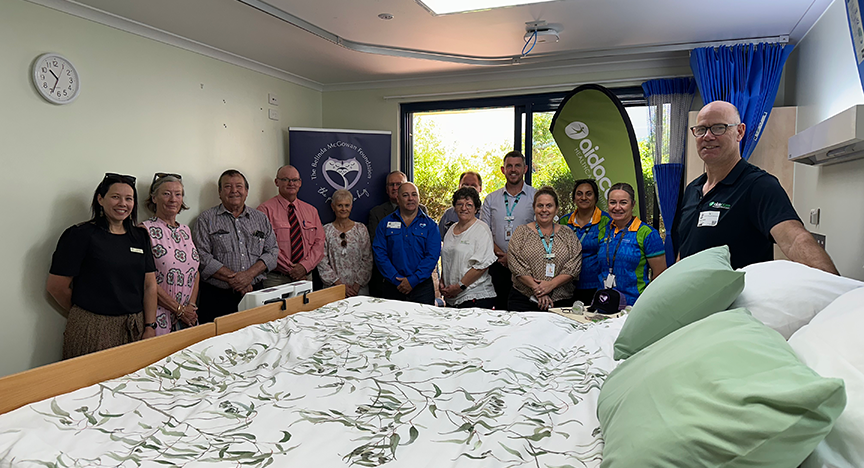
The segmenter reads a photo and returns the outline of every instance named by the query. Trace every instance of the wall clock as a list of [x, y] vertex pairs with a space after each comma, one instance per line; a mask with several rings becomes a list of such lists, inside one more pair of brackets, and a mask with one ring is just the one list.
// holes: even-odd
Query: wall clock
[[49, 102], [56, 104], [68, 104], [76, 99], [80, 90], [80, 80], [77, 70], [69, 60], [59, 54], [47, 53], [38, 57], [34, 63], [32, 77], [33, 82], [40, 95]]

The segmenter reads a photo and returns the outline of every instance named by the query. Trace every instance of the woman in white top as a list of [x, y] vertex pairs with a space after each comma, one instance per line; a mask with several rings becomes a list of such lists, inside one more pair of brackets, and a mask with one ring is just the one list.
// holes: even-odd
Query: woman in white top
[[336, 216], [334, 221], [324, 226], [325, 236], [325, 253], [317, 268], [325, 287], [341, 284], [346, 286], [346, 296], [368, 295], [369, 291], [368, 284], [370, 280], [373, 265], [370, 239], [365, 225], [357, 223], [349, 218], [353, 203], [353, 196], [348, 190], [337, 190], [332, 197], [332, 208]]
[[488, 225], [476, 218], [475, 214], [480, 210], [481, 204], [478, 192], [473, 187], [463, 187], [453, 194], [453, 205], [459, 220], [445, 234], [441, 253], [443, 272], [440, 290], [448, 305], [463, 308], [471, 307], [492, 308], [494, 304], [495, 292], [488, 269], [497, 259], [494, 253], [492, 234]]

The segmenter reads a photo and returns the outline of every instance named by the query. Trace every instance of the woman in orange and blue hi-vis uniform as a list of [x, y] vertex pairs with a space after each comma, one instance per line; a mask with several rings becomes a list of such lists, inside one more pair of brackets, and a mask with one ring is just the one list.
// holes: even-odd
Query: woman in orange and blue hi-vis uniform
[[[600, 273], [599, 278], [604, 288], [614, 288], [626, 297], [628, 305], [633, 305], [650, 281], [666, 269], [664, 245], [659, 232], [632, 214], [635, 203], [635, 192], [628, 183], [617, 183], [610, 188], [608, 198], [608, 209], [612, 220], [600, 242], [598, 253]], [[654, 273], [649, 275], [649, 268]]]
[[582, 267], [578, 279], [574, 282], [575, 290], [573, 299], [581, 301], [585, 304], [590, 304], [597, 289], [603, 288], [599, 276], [599, 265], [597, 254], [601, 242], [611, 221], [609, 214], [601, 210], [596, 206], [599, 192], [596, 182], [592, 179], [580, 179], [575, 182], [571, 197], [576, 208], [573, 212], [563, 216], [559, 221], [560, 224], [570, 227], [578, 237], [582, 247]]

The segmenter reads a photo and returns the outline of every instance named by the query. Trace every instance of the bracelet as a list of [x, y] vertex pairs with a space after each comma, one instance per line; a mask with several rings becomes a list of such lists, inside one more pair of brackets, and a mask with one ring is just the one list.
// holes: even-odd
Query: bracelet
[[178, 303], [177, 313], [177, 317], [180, 318], [184, 315], [185, 311], [183, 311], [183, 307], [182, 303]]

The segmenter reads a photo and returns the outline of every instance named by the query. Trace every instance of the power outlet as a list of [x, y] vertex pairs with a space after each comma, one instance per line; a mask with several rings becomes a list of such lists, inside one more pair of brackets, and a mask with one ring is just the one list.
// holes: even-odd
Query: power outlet
[[279, 119], [279, 111], [276, 109], [269, 109], [268, 112], [269, 119], [276, 121], [280, 120]]
[[812, 235], [818, 244], [824, 249], [826, 248], [826, 237], [825, 235], [811, 232]]
[[269, 93], [268, 94], [268, 103], [271, 105], [278, 106], [278, 100], [275, 94]]

